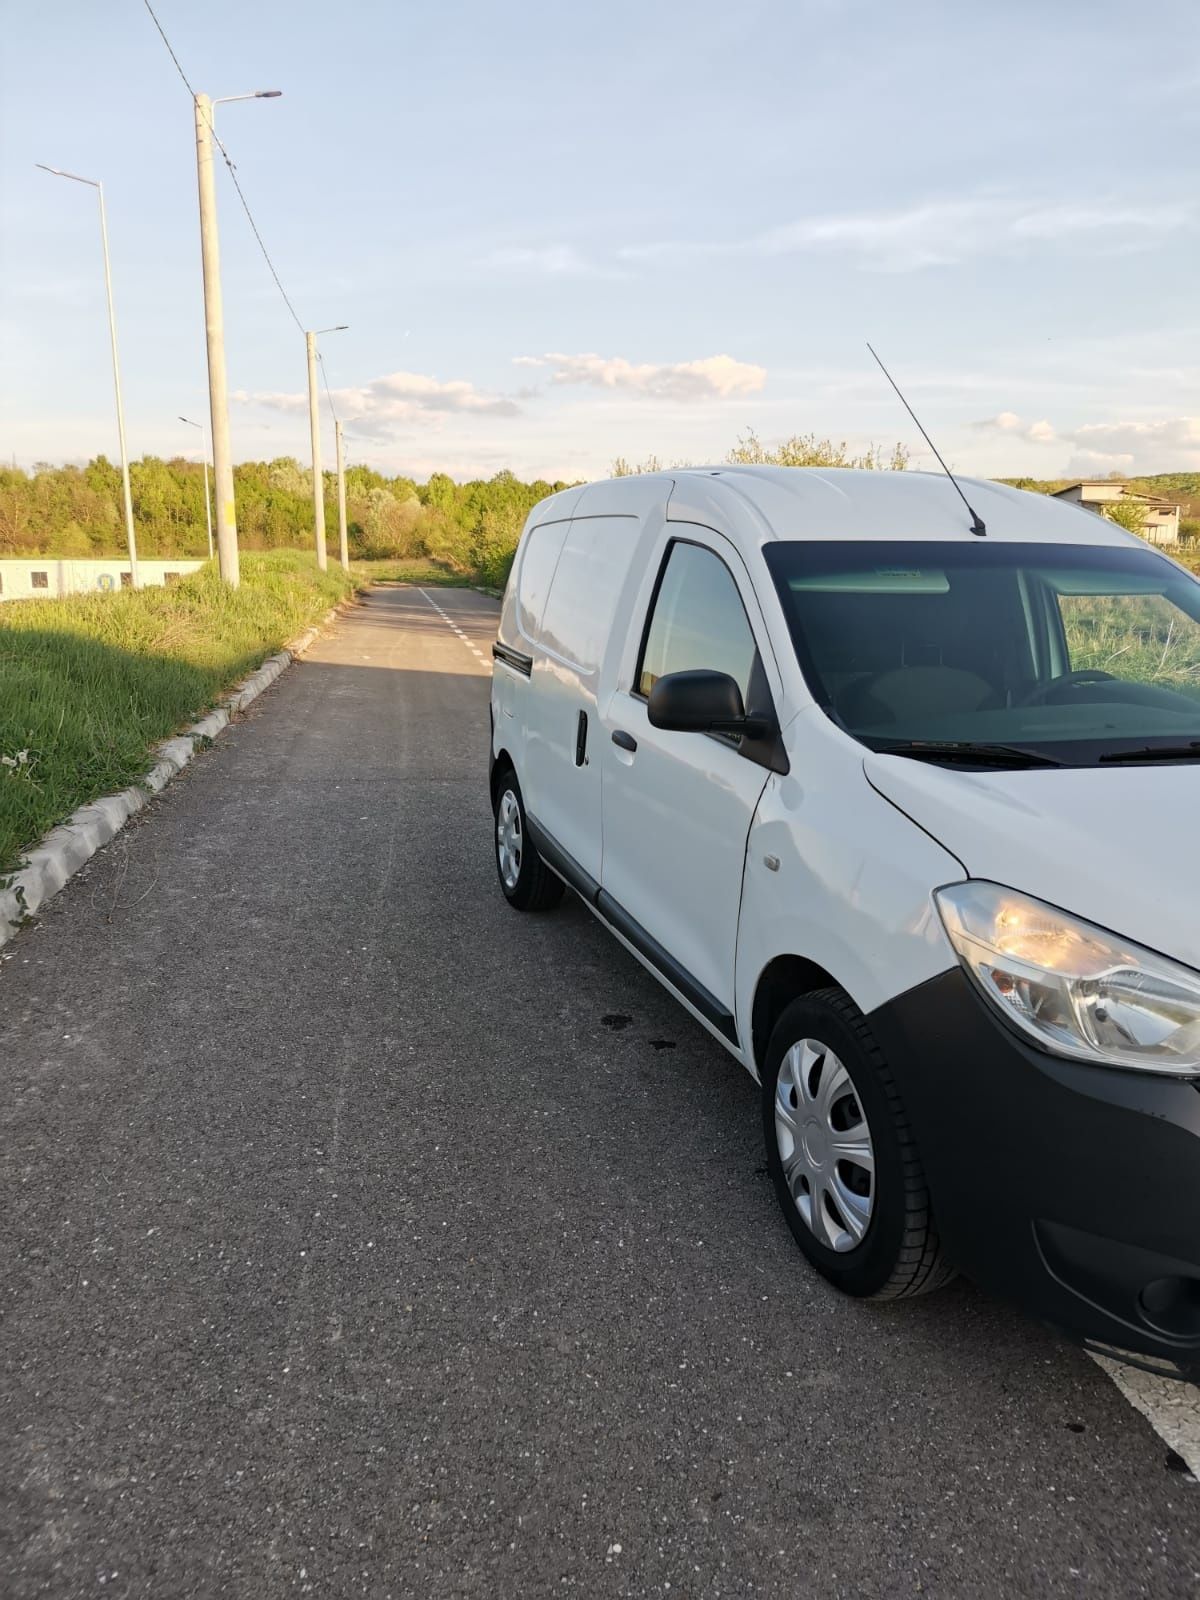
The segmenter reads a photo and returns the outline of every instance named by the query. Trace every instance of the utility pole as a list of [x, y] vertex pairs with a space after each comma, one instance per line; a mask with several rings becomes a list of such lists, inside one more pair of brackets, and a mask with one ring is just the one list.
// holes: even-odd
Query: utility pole
[[135, 590], [140, 587], [124, 417], [119, 368], [117, 334], [111, 275], [103, 185], [97, 182], [108, 310], [119, 440], [124, 508], [131, 575], [131, 587]]
[[240, 582], [232, 460], [229, 430], [227, 381], [212, 145], [213, 131], [213, 103], [206, 94], [195, 95], [195, 124], [207, 354], [216, 516], [217, 548], [220, 577], [234, 589]]
[[318, 568], [323, 571], [327, 569], [327, 557], [325, 529], [324, 483], [321, 462], [320, 422], [317, 381], [317, 337], [322, 334], [337, 331], [345, 331], [348, 325], [337, 326], [305, 332], [312, 467], [312, 487], [314, 511], [314, 528]]
[[280, 90], [263, 90], [212, 99], [206, 94], [195, 94], [194, 101], [201, 240], [214, 486], [216, 505], [217, 549], [220, 577], [234, 589], [240, 582], [232, 456], [229, 431], [228, 399], [213, 157], [214, 106], [239, 100], [279, 98]]
[[346, 508], [346, 496], [343, 435], [342, 423], [335, 419], [335, 433], [337, 468], [339, 537], [340, 562], [344, 571], [349, 573], [348, 538]]
[[316, 333], [306, 330], [305, 337], [306, 341], [312, 468], [312, 487], [314, 511], [314, 528], [318, 568], [323, 571], [327, 568], [323, 474], [321, 464], [320, 427], [317, 381]]
[[140, 588], [122, 395], [119, 366], [117, 334], [109, 252], [103, 183], [38, 163], [38, 167], [52, 174], [83, 183], [96, 189], [98, 195], [104, 271], [113, 370], [124, 508], [132, 589]]

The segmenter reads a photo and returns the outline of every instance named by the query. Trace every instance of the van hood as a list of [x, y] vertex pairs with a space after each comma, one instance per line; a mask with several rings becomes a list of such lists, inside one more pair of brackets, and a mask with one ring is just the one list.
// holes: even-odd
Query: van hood
[[898, 756], [872, 753], [863, 763], [867, 779], [876, 790], [960, 860], [967, 874], [1021, 891], [1200, 970], [1200, 851], [1195, 843], [1200, 807], [1200, 763], [1150, 767], [1039, 769], [998, 772], [964, 772]]

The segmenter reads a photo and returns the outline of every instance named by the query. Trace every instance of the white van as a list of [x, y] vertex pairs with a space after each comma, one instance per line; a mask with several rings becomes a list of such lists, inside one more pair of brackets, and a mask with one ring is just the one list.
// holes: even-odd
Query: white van
[[806, 1257], [851, 1295], [894, 1298], [930, 1291], [958, 1270], [1091, 1342], [1197, 1364], [1200, 1344], [1200, 584], [1179, 565], [1090, 511], [993, 483], [960, 480], [983, 537], [948, 477], [930, 474], [722, 467], [625, 478], [561, 492], [535, 507], [519, 544], [494, 647], [491, 770], [498, 877], [513, 907], [548, 910], [568, 886], [760, 1083], [769, 1167], [786, 1220]]

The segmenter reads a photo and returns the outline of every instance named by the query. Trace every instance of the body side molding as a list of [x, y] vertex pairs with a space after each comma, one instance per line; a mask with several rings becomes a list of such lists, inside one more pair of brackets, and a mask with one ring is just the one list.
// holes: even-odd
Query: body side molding
[[532, 816], [526, 813], [527, 829], [539, 853], [550, 867], [595, 910], [602, 920], [623, 938], [725, 1038], [737, 1048], [739, 1043], [734, 1015], [701, 984], [563, 849]]

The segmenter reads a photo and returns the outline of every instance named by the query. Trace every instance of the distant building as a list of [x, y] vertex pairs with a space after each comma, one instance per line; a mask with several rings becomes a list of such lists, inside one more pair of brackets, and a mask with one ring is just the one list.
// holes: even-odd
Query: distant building
[[[117, 559], [64, 559], [43, 557], [28, 559], [0, 559], [0, 600], [60, 597], [70, 594], [108, 592], [131, 586], [130, 561]], [[142, 559], [138, 560], [139, 580], [142, 586], [160, 586], [199, 569], [204, 564], [199, 560]]]
[[1118, 501], [1134, 501], [1143, 508], [1145, 515], [1142, 533], [1147, 540], [1158, 545], [1173, 545], [1179, 542], [1180, 507], [1162, 498], [1133, 490], [1118, 480], [1105, 479], [1101, 480], [1085, 480], [1071, 484], [1056, 493], [1056, 497], [1071, 501], [1099, 514]]

